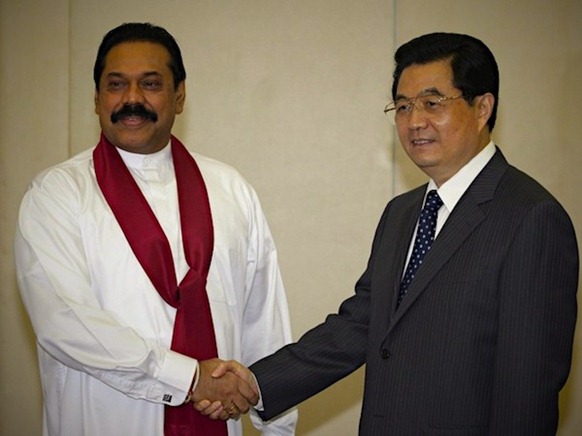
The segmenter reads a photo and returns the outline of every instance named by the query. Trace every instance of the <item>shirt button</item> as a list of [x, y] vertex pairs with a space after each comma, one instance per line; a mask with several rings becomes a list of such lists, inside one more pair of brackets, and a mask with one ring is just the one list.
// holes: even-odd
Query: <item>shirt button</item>
[[384, 348], [385, 349], [382, 349], [380, 353], [380, 357], [385, 360], [392, 356], [389, 350]]

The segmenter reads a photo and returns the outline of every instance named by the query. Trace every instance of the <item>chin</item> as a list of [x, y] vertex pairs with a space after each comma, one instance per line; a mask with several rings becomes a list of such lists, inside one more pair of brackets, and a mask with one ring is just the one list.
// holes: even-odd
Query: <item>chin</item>
[[128, 151], [128, 152], [141, 153], [145, 152], [149, 147], [142, 142], [135, 141], [117, 141], [119, 142], [113, 144], [119, 148]]

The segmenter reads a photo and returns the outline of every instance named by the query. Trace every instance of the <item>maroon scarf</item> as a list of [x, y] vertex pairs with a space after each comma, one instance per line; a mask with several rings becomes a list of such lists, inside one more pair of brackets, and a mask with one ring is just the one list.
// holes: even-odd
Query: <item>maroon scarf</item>
[[[206, 290], [206, 282], [213, 249], [213, 229], [211, 212], [207, 193], [203, 178], [194, 159], [182, 144], [175, 137], [171, 138], [172, 155], [176, 177], [183, 244], [187, 263], [190, 269], [178, 285], [169, 242], [153, 212], [115, 147], [103, 135], [93, 154], [97, 181], [123, 232], [134, 253], [151, 281], [165, 302], [177, 309], [172, 340], [171, 349], [182, 354], [201, 360], [217, 357], [217, 351], [211, 313]], [[164, 432], [166, 436], [218, 436], [227, 434], [226, 425], [223, 421], [214, 421], [198, 413], [190, 403], [175, 407], [165, 406]]]

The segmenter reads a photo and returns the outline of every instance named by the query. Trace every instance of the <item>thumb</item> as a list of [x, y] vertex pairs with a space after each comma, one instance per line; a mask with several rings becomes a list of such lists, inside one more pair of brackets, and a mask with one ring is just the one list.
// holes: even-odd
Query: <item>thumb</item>
[[238, 362], [234, 360], [224, 361], [218, 364], [211, 374], [212, 378], [219, 378], [223, 376], [228, 372], [232, 372], [232, 373], [248, 383], [252, 382], [252, 376], [249, 370], [244, 366]]
[[231, 366], [228, 362], [220, 362], [215, 368], [212, 372], [211, 375], [212, 378], [220, 378], [226, 374], [227, 372], [232, 371]]

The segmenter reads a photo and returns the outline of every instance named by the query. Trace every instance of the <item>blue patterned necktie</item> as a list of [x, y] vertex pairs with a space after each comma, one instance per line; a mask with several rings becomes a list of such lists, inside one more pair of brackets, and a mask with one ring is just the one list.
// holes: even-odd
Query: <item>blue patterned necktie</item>
[[431, 190], [428, 194], [423, 208], [420, 215], [417, 232], [411, 256], [405, 273], [400, 286], [400, 290], [397, 304], [399, 305], [406, 293], [409, 286], [422, 262], [423, 258], [429, 250], [434, 239], [438, 211], [443, 203], [436, 190]]

